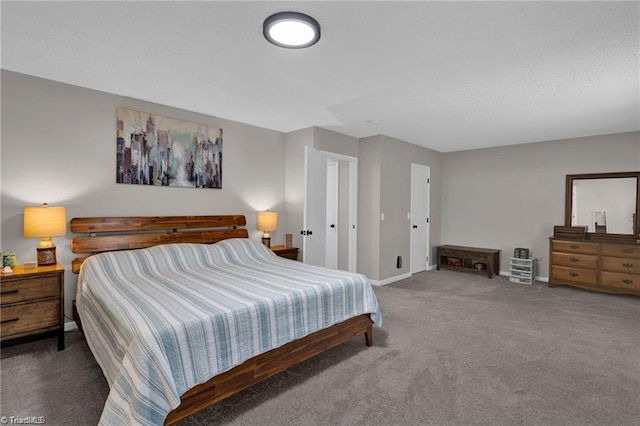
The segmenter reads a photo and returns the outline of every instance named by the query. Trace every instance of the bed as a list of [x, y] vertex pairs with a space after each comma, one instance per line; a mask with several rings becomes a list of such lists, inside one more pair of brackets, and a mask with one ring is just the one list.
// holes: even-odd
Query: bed
[[363, 275], [321, 268], [278, 257], [262, 244], [249, 240], [244, 216], [218, 216], [97, 218], [78, 218], [71, 221], [71, 232], [90, 234], [72, 239], [72, 252], [90, 254], [73, 260], [72, 270], [79, 275], [74, 315], [111, 389], [101, 419], [101, 424], [172, 424], [281, 371], [359, 335], [364, 335], [366, 345], [372, 345], [372, 324], [380, 325], [381, 317], [371, 285]]

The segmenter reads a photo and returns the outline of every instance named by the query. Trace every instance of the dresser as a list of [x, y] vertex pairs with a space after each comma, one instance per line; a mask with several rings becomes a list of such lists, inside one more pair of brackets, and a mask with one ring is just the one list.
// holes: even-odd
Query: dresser
[[640, 244], [629, 243], [597, 242], [578, 240], [568, 240], [551, 237], [550, 242], [550, 255], [549, 288], [558, 285], [568, 285], [594, 291], [623, 294], [640, 295]]
[[58, 336], [58, 350], [64, 350], [64, 317], [63, 313], [64, 299], [64, 268], [59, 265], [43, 266], [32, 269], [25, 269], [21, 266], [15, 266], [13, 273], [0, 275], [0, 338], [3, 346], [27, 340], [33, 338], [54, 335]]

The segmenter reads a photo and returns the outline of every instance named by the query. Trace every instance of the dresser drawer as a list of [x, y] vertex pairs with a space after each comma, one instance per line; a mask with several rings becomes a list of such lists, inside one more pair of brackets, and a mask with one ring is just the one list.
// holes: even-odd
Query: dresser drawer
[[32, 300], [43, 299], [51, 297], [60, 297], [60, 282], [59, 275], [50, 275], [48, 276], [40, 276], [36, 279], [29, 277], [10, 277], [4, 278], [0, 284], [0, 305], [4, 306], [9, 304]]
[[556, 266], [552, 266], [551, 270], [552, 278], [553, 280], [585, 284], [595, 285], [597, 281], [597, 270], [591, 270]]
[[23, 334], [30, 334], [35, 331], [44, 331], [61, 326], [60, 321], [60, 299], [53, 299], [39, 302], [21, 304], [5, 307], [0, 310], [0, 335], [2, 339], [18, 337]]
[[552, 241], [551, 252], [563, 252], [570, 253], [583, 254], [598, 255], [598, 243], [591, 243], [575, 241]]
[[562, 253], [552, 252], [552, 265], [564, 266], [572, 268], [589, 269], [597, 269], [598, 261], [598, 256], [592, 255], [576, 254], [566, 253]]
[[640, 246], [636, 245], [614, 244], [602, 244], [602, 255], [605, 256], [623, 258], [640, 259]]
[[617, 290], [623, 292], [628, 292], [640, 294], [640, 276], [636, 275], [612, 272], [601, 272], [601, 282], [600, 286], [604, 288]]
[[602, 270], [605, 271], [617, 272], [631, 274], [640, 274], [640, 259], [625, 258], [607, 257], [602, 257]]

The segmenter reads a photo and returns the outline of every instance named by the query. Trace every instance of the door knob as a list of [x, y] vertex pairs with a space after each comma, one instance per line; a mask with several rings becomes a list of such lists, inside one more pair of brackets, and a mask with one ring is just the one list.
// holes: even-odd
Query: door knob
[[331, 228], [335, 228], [335, 224], [331, 224], [330, 226]]
[[417, 225], [413, 225], [414, 230], [415, 229], [419, 227]]

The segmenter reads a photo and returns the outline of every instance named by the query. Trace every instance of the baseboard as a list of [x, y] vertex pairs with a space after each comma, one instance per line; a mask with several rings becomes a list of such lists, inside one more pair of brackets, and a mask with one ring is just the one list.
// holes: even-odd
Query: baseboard
[[380, 281], [376, 280], [370, 280], [371, 284], [377, 286], [381, 286], [405, 279], [411, 277], [411, 273], [406, 273], [404, 274], [385, 279]]
[[64, 331], [67, 332], [74, 331], [78, 330], [78, 327], [75, 321], [69, 321], [64, 323]]

